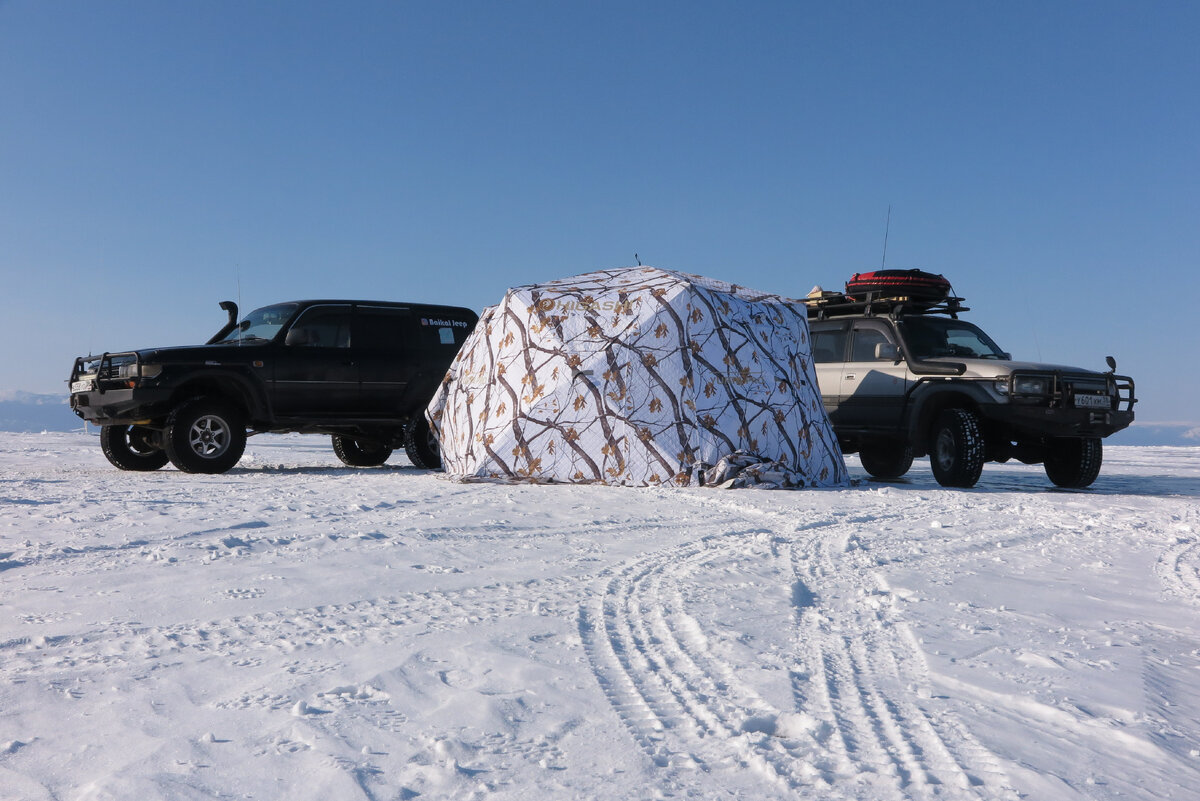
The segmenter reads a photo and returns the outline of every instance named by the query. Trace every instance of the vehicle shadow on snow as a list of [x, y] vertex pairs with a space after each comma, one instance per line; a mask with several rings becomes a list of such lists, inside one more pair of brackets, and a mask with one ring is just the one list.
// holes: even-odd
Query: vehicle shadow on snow
[[421, 475], [436, 472], [410, 465], [386, 465], [371, 467], [354, 467], [339, 465], [280, 465], [266, 464], [264, 465], [238, 466], [227, 471], [226, 475], [251, 475], [274, 474], [329, 476], [358, 473], [370, 475], [384, 473], [402, 475]]
[[[1040, 493], [1056, 493], [1110, 496], [1133, 495], [1147, 497], [1200, 497], [1200, 477], [1164, 475], [1138, 475], [1114, 473], [1102, 473], [1091, 486], [1083, 489], [1066, 489], [1053, 485], [1039, 466], [1029, 466], [1027, 474], [1016, 470], [998, 471], [985, 468], [979, 482], [971, 489], [962, 491], [1005, 493], [1017, 492]], [[859, 470], [852, 470], [852, 479], [861, 486], [872, 488], [886, 486], [901, 490], [915, 490], [922, 491], [946, 489], [937, 483], [927, 465], [922, 470], [918, 463], [910, 473], [899, 479], [890, 480], [874, 478]]]

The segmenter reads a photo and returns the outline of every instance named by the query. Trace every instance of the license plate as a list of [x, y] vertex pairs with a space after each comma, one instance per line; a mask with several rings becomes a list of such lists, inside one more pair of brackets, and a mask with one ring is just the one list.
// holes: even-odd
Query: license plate
[[89, 378], [88, 380], [80, 380], [72, 383], [70, 389], [72, 394], [86, 392], [92, 390], [92, 382]]
[[1111, 405], [1111, 400], [1109, 396], [1093, 395], [1076, 395], [1074, 400], [1076, 408], [1087, 408], [1108, 409]]

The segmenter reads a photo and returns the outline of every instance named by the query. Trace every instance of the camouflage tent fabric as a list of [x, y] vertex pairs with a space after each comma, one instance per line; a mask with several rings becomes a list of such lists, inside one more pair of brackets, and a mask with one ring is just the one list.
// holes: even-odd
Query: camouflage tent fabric
[[[839, 486], [848, 483], [846, 468], [819, 395], [812, 361], [805, 307], [800, 302], [697, 276], [647, 267], [599, 271], [561, 280], [510, 289], [499, 304], [486, 310], [455, 360], [427, 411], [447, 473], [461, 478], [645, 485], [698, 485], [720, 460], [745, 467], [761, 461], [784, 486]], [[721, 484], [734, 476], [723, 467]]]

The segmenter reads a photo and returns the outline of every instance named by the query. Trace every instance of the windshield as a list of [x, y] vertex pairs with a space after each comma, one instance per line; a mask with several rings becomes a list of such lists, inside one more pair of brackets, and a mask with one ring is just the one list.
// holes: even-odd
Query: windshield
[[905, 341], [913, 357], [919, 360], [941, 357], [952, 357], [994, 359], [1008, 359], [1007, 355], [978, 327], [968, 322], [951, 319], [928, 317], [910, 317], [900, 323]]
[[284, 303], [258, 309], [249, 313], [230, 334], [220, 341], [226, 343], [269, 340], [273, 339], [294, 313], [298, 304], [294, 303]]

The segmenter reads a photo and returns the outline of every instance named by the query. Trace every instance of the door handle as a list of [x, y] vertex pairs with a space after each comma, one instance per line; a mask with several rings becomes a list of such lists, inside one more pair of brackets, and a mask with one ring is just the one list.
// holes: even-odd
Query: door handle
[[856, 377], [855, 374], [847, 374], [844, 376], [845, 380], [855, 380]]

